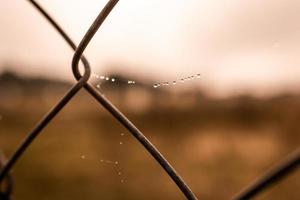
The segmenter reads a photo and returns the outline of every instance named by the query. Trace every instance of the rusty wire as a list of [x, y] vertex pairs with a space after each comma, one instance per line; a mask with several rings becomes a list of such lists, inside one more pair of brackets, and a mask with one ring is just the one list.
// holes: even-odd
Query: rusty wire
[[[73, 97], [79, 90], [83, 87], [104, 107], [125, 127], [129, 130], [129, 131], [148, 151], [157, 161], [169, 175], [186, 197], [188, 199], [195, 200], [197, 199], [191, 190], [170, 164], [156, 148], [128, 118], [123, 114], [107, 99], [92, 86], [87, 82], [90, 76], [90, 66], [86, 59], [82, 56], [85, 49], [103, 22], [118, 2], [120, 0], [110, 0], [103, 9], [90, 27], [83, 39], [81, 41], [78, 47], [72, 41], [58, 24], [46, 13], [44, 9], [33, 0], [27, 0], [32, 3], [56, 29], [61, 35], [75, 51], [72, 62], [72, 67], [73, 73], [78, 82], [46, 116], [38, 124], [19, 147], [15, 153], [4, 167], [0, 173], [0, 182], [3, 179], [23, 153], [45, 127]], [[80, 59], [82, 60], [85, 70], [84, 76], [81, 75], [79, 71], [78, 66]]]
[[268, 171], [267, 170], [266, 174], [260, 177], [255, 181], [252, 183], [233, 198], [233, 200], [239, 200], [250, 199], [252, 198], [267, 188], [271, 186], [281, 180], [294, 171], [299, 167], [300, 163], [300, 148], [297, 149], [297, 150], [289, 155], [282, 161], [277, 165]]
[[[0, 171], [0, 184], [5, 180], [9, 180], [9, 193], [11, 192], [12, 184], [9, 172], [25, 151], [41, 132], [51, 121], [77, 93], [80, 89], [84, 88], [109, 112], [142, 144], [163, 168], [177, 185], [188, 200], [196, 200], [197, 198], [176, 171], [156, 148], [128, 118], [123, 114], [102, 94], [88, 82], [91, 72], [89, 63], [83, 54], [84, 51], [106, 18], [117, 4], [119, 0], [109, 0], [104, 8], [95, 20], [81, 41], [78, 47], [76, 45], [66, 33], [42, 7], [33, 0], [27, 0], [38, 10], [59, 33], [71, 47], [75, 51], [72, 62], [72, 70], [77, 82], [65, 95], [35, 127], [28, 135], [17, 149], [16, 151]], [[233, 198], [235, 200], [249, 199], [255, 196], [268, 187], [277, 182], [296, 169], [300, 164], [300, 149], [298, 149], [280, 164], [272, 169], [259, 179], [253, 183]], [[82, 61], [85, 71], [83, 76], [80, 74], [78, 66], [80, 60]]]
[[[8, 174], [3, 182], [0, 182], [0, 200], [9, 200], [11, 197], [13, 189], [13, 180], [10, 174]], [[6, 159], [3, 152], [1, 150], [0, 152], [0, 168], [6, 163]]]

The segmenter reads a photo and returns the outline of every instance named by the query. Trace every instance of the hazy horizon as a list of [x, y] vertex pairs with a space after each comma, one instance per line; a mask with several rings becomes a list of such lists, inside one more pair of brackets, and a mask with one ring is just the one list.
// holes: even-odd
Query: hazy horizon
[[[293, 0], [267, 0], [262, 2], [257, 0], [247, 2], [240, 0], [230, 0], [225, 2], [192, 0], [186, 1], [143, 1], [131, 0], [120, 2], [90, 44], [85, 53], [91, 63], [93, 72], [99, 74], [104, 74], [111, 71], [118, 71], [142, 77], [151, 77], [160, 81], [169, 81], [199, 73], [203, 76], [196, 84], [210, 91], [218, 96], [225, 96], [238, 93], [251, 93], [260, 96], [286, 91], [299, 92], [298, 86], [300, 82], [300, 59], [297, 54], [300, 53], [300, 26], [297, 20], [300, 16], [299, 10], [300, 2]], [[1, 7], [0, 21], [4, 28], [0, 33], [0, 72], [6, 66], [10, 66], [21, 74], [56, 77], [73, 81], [70, 65], [73, 53], [66, 44], [54, 30], [32, 6], [27, 1], [12, 1], [4, 0]], [[106, 2], [105, 0], [73, 1], [70, 5], [65, 1], [40, 2], [46, 9], [66, 30], [74, 40], [78, 43], [93, 20]]]

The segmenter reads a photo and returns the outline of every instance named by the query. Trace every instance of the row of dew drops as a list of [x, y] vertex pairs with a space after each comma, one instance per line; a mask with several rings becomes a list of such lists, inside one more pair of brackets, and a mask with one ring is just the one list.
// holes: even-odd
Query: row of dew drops
[[[116, 161], [101, 159], [100, 162], [101, 165], [106, 165], [112, 167], [114, 167], [116, 171], [117, 175], [119, 178], [121, 183], [124, 183], [125, 182], [125, 178], [124, 178], [121, 165], [119, 160], [114, 160]], [[84, 154], [80, 156], [82, 160], [85, 160], [86, 158], [86, 154], [85, 156]], [[123, 145], [125, 143], [121, 140], [119, 143], [119, 145]], [[124, 137], [125, 135], [124, 133], [120, 133], [121, 137]]]
[[[194, 75], [183, 78], [169, 82], [167, 82], [155, 83], [153, 86], [154, 89], [165, 86], [174, 85], [181, 83], [185, 83], [186, 81], [190, 81], [200, 77], [201, 75], [199, 74], [195, 74], [197, 75]], [[108, 160], [101, 159], [99, 163], [104, 164], [115, 167], [117, 174], [120, 179], [120, 182], [123, 183], [125, 182], [125, 179], [123, 175], [121, 166], [119, 161], [117, 159], [116, 161]], [[116, 78], [94, 74], [91, 75], [100, 81], [96, 86], [99, 90], [103, 81], [109, 81], [113, 83], [116, 83], [118, 80]], [[131, 85], [135, 85], [136, 83], [137, 82], [133, 80], [129, 80], [128, 79], [127, 84]], [[86, 155], [80, 155], [81, 159], [86, 159]], [[119, 143], [119, 145], [123, 145], [124, 144], [121, 140]], [[4, 116], [0, 115], [0, 121], [4, 118], [2, 117]], [[122, 137], [126, 134], [122, 133], [121, 134]]]
[[154, 88], [158, 88], [163, 86], [176, 85], [181, 83], [185, 83], [185, 82], [193, 80], [197, 78], [199, 79], [202, 76], [199, 74], [195, 75], [194, 75], [183, 78], [176, 80], [174, 80], [170, 82], [165, 82], [157, 83], [153, 85]]
[[[198, 79], [202, 76], [199, 74], [195, 74], [197, 75], [192, 75], [187, 77], [174, 80], [170, 82], [162, 82], [153, 84], [153, 88], [157, 89], [157, 88], [166, 86], [170, 86], [172, 85], [174, 86], [178, 84], [182, 84], [188, 81], [195, 80], [193, 79]], [[111, 166], [115, 168], [117, 173], [117, 175], [120, 179], [120, 182], [123, 183], [125, 182], [125, 178], [124, 178], [121, 165], [119, 161], [117, 159], [116, 161], [101, 159], [100, 162], [101, 164]], [[99, 81], [96, 86], [99, 90], [101, 88], [101, 84], [106, 81], [107, 82], [117, 83], [118, 81], [118, 79], [113, 77], [104, 76], [102, 75], [92, 74], [92, 77], [96, 78]], [[129, 85], [135, 85], [136, 83], [136, 81], [132, 80], [128, 80], [127, 83]], [[85, 155], [81, 155], [81, 159], [86, 159], [86, 157]], [[124, 144], [122, 140], [119, 143], [119, 145], [123, 145]], [[126, 134], [122, 133], [121, 132], [121, 137], [122, 137]]]
[[[101, 74], [101, 76], [96, 74], [92, 74], [92, 77], [94, 77], [98, 80], [100, 80], [100, 82], [98, 82], [96, 86], [99, 90], [101, 87], [101, 83], [102, 85], [103, 81], [109, 81], [113, 83], [116, 83], [117, 82], [117, 78], [110, 77], [106, 76], [102, 76]], [[129, 85], [133, 85], [137, 83], [136, 82], [132, 80], [128, 80], [127, 82]]]
[[[193, 75], [186, 77], [182, 78], [168, 82], [161, 82], [153, 84], [153, 88], [157, 88], [165, 86], [169, 86], [173, 85], [174, 86], [178, 84], [182, 84], [188, 81], [194, 80], [195, 79], [199, 79], [201, 76], [201, 74], [195, 74], [197, 75]], [[101, 80], [97, 83], [96, 87], [99, 89], [101, 88], [101, 83], [102, 85], [103, 81], [109, 81], [113, 83], [117, 83], [118, 82], [117, 78], [100, 75], [94, 74], [92, 76], [96, 78], [97, 80]], [[128, 80], [127, 83], [129, 85], [135, 85], [136, 83], [136, 81], [132, 80]]]

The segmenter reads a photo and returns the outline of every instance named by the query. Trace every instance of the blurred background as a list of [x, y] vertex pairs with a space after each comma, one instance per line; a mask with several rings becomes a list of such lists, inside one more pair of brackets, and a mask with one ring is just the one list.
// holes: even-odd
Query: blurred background
[[[150, 1], [127, 0], [119, 2], [85, 51], [92, 67], [91, 83], [127, 115], [167, 158], [200, 199], [228, 199], [300, 145], [300, 128], [298, 124], [300, 113], [300, 56], [300, 23], [300, 2], [296, 0], [266, 0], [262, 1], [222, 0]], [[41, 134], [13, 169], [15, 184], [14, 199], [21, 199], [143, 199], [185, 199], [180, 192], [161, 168], [134, 138], [85, 91], [81, 91]], [[15, 1], [3, 0], [0, 7], [0, 109], [0, 147], [7, 156], [11, 155], [26, 135], [40, 119], [68, 90], [75, 81], [71, 71], [72, 51], [55, 31], [27, 1]], [[75, 41], [79, 42], [94, 19], [105, 4], [105, 0], [71, 1], [38, 1], [66, 30]], [[296, 172], [280, 183], [260, 195], [257, 199], [299, 199], [300, 173]]]

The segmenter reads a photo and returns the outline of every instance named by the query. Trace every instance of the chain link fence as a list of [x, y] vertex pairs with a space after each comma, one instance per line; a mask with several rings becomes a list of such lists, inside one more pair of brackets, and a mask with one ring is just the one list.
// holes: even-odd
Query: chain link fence
[[[102, 24], [113, 9], [117, 4], [119, 0], [110, 0], [99, 14], [88, 30], [78, 46], [74, 43], [68, 35], [60, 26], [38, 3], [33, 0], [26, 0], [33, 5], [35, 9], [39, 11], [57, 31], [74, 51], [74, 54], [72, 62], [72, 71], [77, 81], [69, 91], [61, 99], [37, 124], [27, 136], [7, 162], [2, 154], [0, 154], [0, 164], [1, 169], [0, 174], [0, 200], [10, 199], [12, 191], [13, 185], [12, 179], [10, 175], [11, 170], [19, 159], [25, 152], [43, 130], [72, 99], [79, 91], [83, 89], [87, 90], [89, 94], [95, 98], [99, 103], [102, 106], [134, 136], [154, 158], [177, 185], [187, 199], [192, 200], [196, 200], [197, 198], [189, 187], [175, 170], [159, 151], [135, 125], [123, 114], [102, 94], [88, 82], [91, 74], [90, 64], [83, 54], [86, 48]], [[250, 199], [257, 195], [268, 187], [281, 180], [289, 174], [296, 170], [300, 163], [300, 149], [298, 149], [280, 163], [236, 195], [233, 200]], [[84, 67], [84, 73], [82, 76], [78, 67], [80, 60]]]

